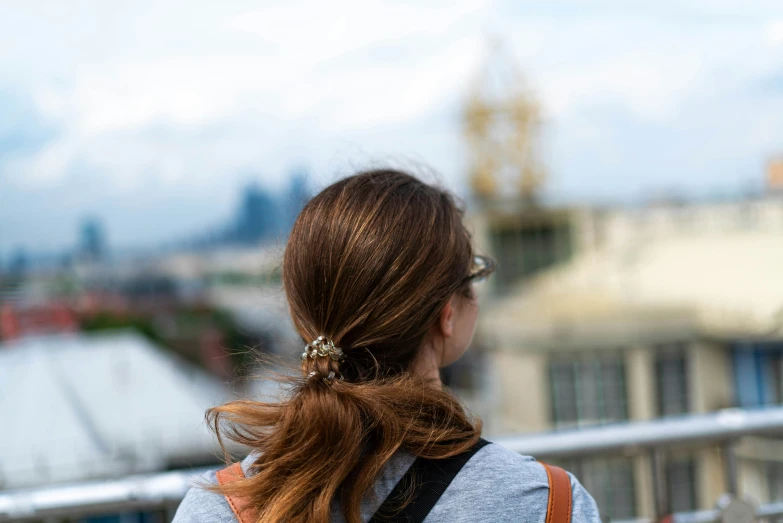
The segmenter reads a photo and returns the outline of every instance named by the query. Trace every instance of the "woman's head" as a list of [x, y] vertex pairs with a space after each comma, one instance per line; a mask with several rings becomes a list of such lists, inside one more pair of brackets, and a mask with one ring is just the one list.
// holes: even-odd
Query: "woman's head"
[[[339, 363], [328, 356], [305, 357], [305, 378], [291, 378], [295, 385], [281, 402], [236, 401], [210, 410], [207, 414], [219, 436], [225, 436], [255, 451], [254, 476], [230, 485], [208, 487], [215, 491], [247, 498], [260, 512], [259, 522], [328, 522], [333, 501], [338, 498], [348, 523], [361, 522], [360, 506], [383, 467], [399, 448], [424, 458], [444, 458], [469, 450], [480, 438], [481, 422], [468, 417], [458, 399], [442, 388], [429, 386], [426, 371], [456, 360], [470, 343], [478, 309], [471, 285], [473, 280], [486, 274], [492, 266], [475, 262], [469, 235], [462, 223], [462, 214], [450, 195], [402, 172], [387, 170], [360, 173], [329, 186], [306, 205], [292, 231], [283, 261], [283, 283], [296, 329], [307, 343], [323, 335], [342, 349], [346, 358]], [[345, 380], [328, 379], [332, 372], [340, 373]]]
[[[391, 170], [378, 170], [361, 173], [334, 183], [312, 199], [302, 211], [291, 233], [283, 262], [283, 282], [294, 324], [302, 338], [309, 341], [322, 334], [330, 338], [347, 354], [340, 370], [347, 381], [361, 381], [382, 375], [388, 377], [409, 369], [422, 347], [436, 344], [446, 360], [456, 359], [469, 343], [475, 323], [476, 309], [470, 282], [473, 258], [470, 236], [462, 222], [462, 213], [448, 193], [426, 184], [407, 174]], [[306, 360], [307, 365], [316, 366], [317, 362]]]

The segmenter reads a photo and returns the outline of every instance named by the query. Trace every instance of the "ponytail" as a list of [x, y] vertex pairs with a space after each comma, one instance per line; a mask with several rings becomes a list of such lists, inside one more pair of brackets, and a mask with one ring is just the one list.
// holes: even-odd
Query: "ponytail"
[[347, 523], [361, 523], [361, 502], [370, 491], [382, 468], [398, 450], [403, 449], [417, 456], [435, 459], [449, 457], [469, 450], [480, 438], [481, 423], [468, 418], [458, 400], [449, 392], [437, 389], [420, 379], [407, 374], [386, 380], [358, 383], [314, 378], [299, 380], [284, 401], [275, 403], [236, 401], [209, 410], [207, 416], [224, 450], [225, 438], [250, 448], [255, 456], [249, 478], [224, 486], [209, 486], [211, 490], [248, 499], [258, 511], [260, 522], [330, 522], [332, 499], [339, 499]]

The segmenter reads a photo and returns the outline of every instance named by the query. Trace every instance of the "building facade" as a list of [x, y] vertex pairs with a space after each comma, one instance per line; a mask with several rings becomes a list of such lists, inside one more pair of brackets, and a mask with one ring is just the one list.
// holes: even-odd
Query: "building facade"
[[[770, 196], [751, 200], [697, 204], [660, 204], [641, 209], [513, 209], [486, 211], [472, 220], [478, 244], [508, 268], [485, 292], [485, 308], [477, 337], [488, 359], [494, 400], [481, 406], [493, 434], [539, 432], [713, 412], [733, 408], [762, 408], [783, 403], [783, 199]], [[653, 516], [652, 472], [648, 455], [590, 456], [563, 461], [595, 496], [605, 516], [618, 519]], [[666, 457], [665, 478], [672, 510], [683, 511], [712, 508], [728, 487], [725, 450], [709, 443], [673, 449]], [[740, 495], [764, 502], [783, 498], [783, 439], [745, 438], [736, 445]], [[531, 235], [529, 223], [538, 223]]]

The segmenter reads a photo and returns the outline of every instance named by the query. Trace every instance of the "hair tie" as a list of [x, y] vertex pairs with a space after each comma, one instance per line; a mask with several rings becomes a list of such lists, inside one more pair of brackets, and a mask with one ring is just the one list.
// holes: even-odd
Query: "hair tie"
[[339, 361], [344, 359], [344, 354], [341, 348], [335, 346], [334, 342], [330, 339], [322, 335], [306, 345], [301, 357], [302, 361], [304, 361], [309, 357], [314, 360], [317, 357], [328, 357], [334, 361]]
[[[326, 383], [330, 383], [336, 378], [341, 381], [344, 381], [344, 377], [340, 373], [339, 375], [334, 371], [330, 371], [327, 377], [324, 377], [323, 380]], [[317, 371], [313, 371], [308, 374], [307, 379], [309, 380], [318, 377], [319, 373]]]
[[[338, 364], [345, 357], [342, 349], [336, 347], [333, 341], [322, 335], [306, 345], [301, 357], [302, 361], [306, 362], [307, 358], [314, 359], [318, 357], [327, 357]], [[307, 379], [309, 380], [322, 375], [324, 383], [332, 383], [336, 377], [343, 382], [344, 378], [341, 373], [330, 370], [328, 375], [325, 377], [317, 371], [313, 371], [308, 374]]]

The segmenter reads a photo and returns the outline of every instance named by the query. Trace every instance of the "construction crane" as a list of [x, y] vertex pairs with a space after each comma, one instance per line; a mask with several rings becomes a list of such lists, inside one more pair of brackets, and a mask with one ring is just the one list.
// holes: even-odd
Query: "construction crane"
[[541, 124], [541, 114], [540, 107], [514, 60], [501, 43], [493, 42], [488, 59], [477, 79], [463, 111], [464, 134], [468, 145], [470, 158], [470, 185], [475, 196], [484, 200], [500, 197], [517, 196], [528, 202], [535, 202], [546, 180], [546, 174], [540, 158], [539, 135]]

